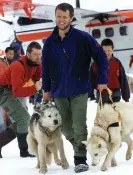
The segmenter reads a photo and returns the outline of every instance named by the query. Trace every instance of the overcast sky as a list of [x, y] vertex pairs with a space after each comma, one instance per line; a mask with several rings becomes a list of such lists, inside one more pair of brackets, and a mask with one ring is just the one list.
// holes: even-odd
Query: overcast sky
[[[111, 11], [117, 9], [133, 9], [133, 0], [80, 0], [80, 2], [81, 8], [86, 9], [100, 11]], [[32, 0], [33, 2], [52, 5], [57, 5], [59, 3], [63, 2], [67, 2], [71, 4], [75, 7], [75, 0]]]

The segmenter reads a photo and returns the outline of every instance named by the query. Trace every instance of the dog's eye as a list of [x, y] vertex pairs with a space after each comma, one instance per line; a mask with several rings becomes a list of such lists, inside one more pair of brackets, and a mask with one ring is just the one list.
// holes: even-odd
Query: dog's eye
[[50, 118], [51, 118], [51, 115], [47, 116]]
[[93, 155], [98, 156], [97, 152], [96, 154]]
[[101, 148], [103, 146], [100, 144], [98, 144], [98, 148]]
[[58, 114], [55, 114], [55, 116], [58, 116]]

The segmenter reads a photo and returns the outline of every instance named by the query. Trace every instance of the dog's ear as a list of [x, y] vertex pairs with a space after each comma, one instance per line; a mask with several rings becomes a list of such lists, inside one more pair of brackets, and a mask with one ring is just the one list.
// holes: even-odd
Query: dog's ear
[[55, 107], [55, 102], [53, 101], [49, 101], [48, 104], [50, 108], [53, 107]]
[[87, 141], [80, 141], [85, 145], [87, 145]]
[[49, 108], [49, 105], [47, 104], [42, 104], [41, 108], [39, 109], [42, 111], [43, 111]]
[[33, 114], [31, 118], [31, 123], [34, 121], [38, 121], [40, 117], [40, 114], [38, 113], [33, 113]]
[[[44, 112], [40, 109], [35, 109], [36, 112], [38, 112], [42, 117], [44, 114]], [[36, 114], [38, 113], [34, 113]]]

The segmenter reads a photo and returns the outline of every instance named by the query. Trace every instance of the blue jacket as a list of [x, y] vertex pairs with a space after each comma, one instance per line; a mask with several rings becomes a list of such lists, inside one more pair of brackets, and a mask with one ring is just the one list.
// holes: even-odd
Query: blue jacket
[[62, 41], [58, 34], [58, 30], [56, 26], [52, 34], [46, 41], [43, 48], [42, 59], [42, 87], [45, 92], [51, 91], [52, 97], [56, 98], [58, 97], [67, 98], [75, 96], [89, 92], [91, 88], [90, 85], [88, 71], [89, 71], [91, 56], [97, 64], [99, 69], [99, 75], [98, 84], [106, 84], [108, 77], [108, 63], [107, 58], [102, 48], [93, 37], [88, 34], [87, 32], [81, 31], [72, 27], [63, 39]]

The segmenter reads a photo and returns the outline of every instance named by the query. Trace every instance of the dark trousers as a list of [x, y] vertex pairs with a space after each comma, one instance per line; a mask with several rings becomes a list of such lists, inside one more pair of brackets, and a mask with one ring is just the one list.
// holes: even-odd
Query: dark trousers
[[86, 156], [86, 149], [84, 144], [82, 144], [82, 141], [87, 140], [87, 132], [86, 117], [87, 105], [88, 93], [77, 96], [76, 96], [69, 98], [55, 98], [55, 102], [58, 109], [61, 115], [62, 119], [62, 132], [65, 136], [67, 140], [69, 140], [72, 145], [73, 145], [74, 153], [75, 156]]

